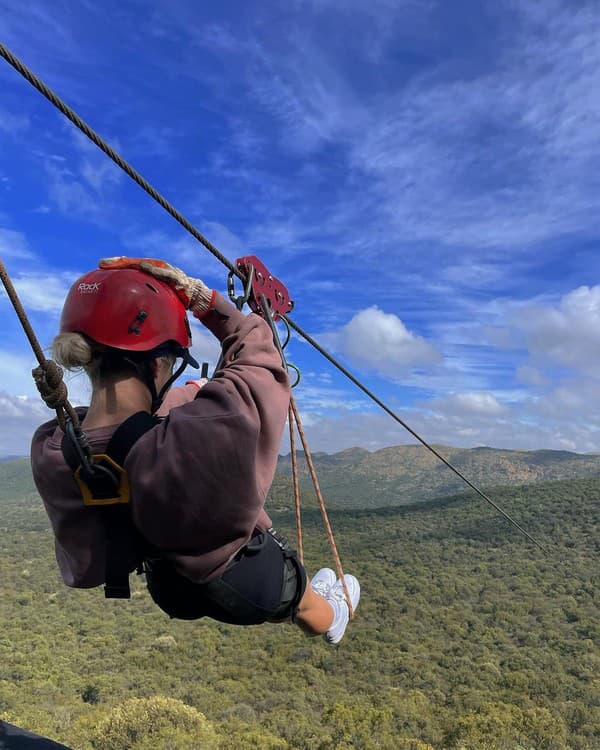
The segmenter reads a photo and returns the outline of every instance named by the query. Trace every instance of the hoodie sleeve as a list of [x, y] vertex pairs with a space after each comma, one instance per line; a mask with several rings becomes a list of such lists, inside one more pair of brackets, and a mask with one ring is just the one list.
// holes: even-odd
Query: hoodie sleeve
[[244, 315], [219, 295], [216, 306], [202, 321], [222, 343], [221, 365], [212, 380], [198, 391], [193, 401], [171, 409], [167, 420], [143, 436], [130, 451], [126, 464], [132, 487], [132, 509], [134, 521], [147, 540], [173, 559], [190, 579], [200, 582], [218, 575], [229, 560], [251, 536], [257, 525], [262, 527], [268, 522], [263, 505], [274, 475], [290, 397], [289, 381], [267, 323], [255, 314]]
[[157, 412], [157, 416], [162, 417], [166, 417], [172, 408], [188, 403], [194, 399], [199, 391], [208, 381], [206, 378], [194, 381], [188, 381], [184, 386], [175, 386], [170, 388], [163, 400], [161, 406]]

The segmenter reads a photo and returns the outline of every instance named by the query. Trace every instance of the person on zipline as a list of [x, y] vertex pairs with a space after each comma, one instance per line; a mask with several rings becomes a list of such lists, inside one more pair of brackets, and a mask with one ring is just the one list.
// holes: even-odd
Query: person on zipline
[[[63, 308], [59, 332], [52, 346], [54, 360], [69, 370], [83, 368], [91, 380], [91, 406], [78, 412], [93, 454], [103, 454], [117, 428], [138, 412], [162, 416], [130, 446], [124, 464], [131, 494], [127, 521], [134, 530], [126, 574], [135, 569], [142, 557], [148, 590], [156, 604], [171, 617], [190, 620], [206, 616], [222, 622], [243, 625], [293, 620], [308, 634], [323, 634], [328, 643], [340, 642], [350, 618], [342, 583], [331, 569], [321, 568], [307, 587], [307, 573], [285, 539], [274, 530], [263, 506], [273, 478], [290, 399], [289, 381], [268, 325], [258, 314], [245, 315], [214, 290], [167, 263], [150, 259], [110, 258], [72, 284]], [[63, 432], [55, 419], [39, 427], [32, 440], [31, 463], [35, 482], [54, 530], [57, 561], [66, 586], [88, 588], [106, 583], [111, 545], [107, 543], [102, 507], [84, 505], [81, 490], [66, 457]], [[199, 367], [190, 354], [191, 336], [186, 308], [218, 339], [222, 348], [221, 358], [211, 381], [189, 381], [183, 386], [170, 388], [187, 364]], [[361, 598], [359, 583], [353, 575], [344, 576], [353, 611]], [[184, 362], [173, 372], [178, 357]]]

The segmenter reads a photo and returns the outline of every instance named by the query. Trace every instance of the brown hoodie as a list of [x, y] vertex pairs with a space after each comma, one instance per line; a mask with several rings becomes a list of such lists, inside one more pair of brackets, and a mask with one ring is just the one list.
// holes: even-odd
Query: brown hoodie
[[[131, 449], [125, 463], [131, 487], [131, 516], [140, 533], [174, 563], [181, 573], [195, 582], [204, 582], [220, 575], [229, 561], [258, 529], [266, 529], [271, 523], [263, 507], [274, 473], [290, 398], [289, 381], [267, 323], [255, 314], [245, 316], [218, 294], [216, 307], [202, 321], [222, 343], [222, 363], [212, 380], [199, 390], [192, 384], [171, 391], [164, 406], [171, 404], [167, 419], [142, 436]], [[93, 587], [104, 583], [105, 547], [100, 507], [85, 507], [76, 482], [61, 453], [62, 432], [54, 419], [37, 429], [32, 441], [31, 458], [34, 481], [43, 500], [55, 534], [56, 556], [64, 582], [71, 587]], [[103, 452], [117, 426], [86, 430], [93, 452]]]

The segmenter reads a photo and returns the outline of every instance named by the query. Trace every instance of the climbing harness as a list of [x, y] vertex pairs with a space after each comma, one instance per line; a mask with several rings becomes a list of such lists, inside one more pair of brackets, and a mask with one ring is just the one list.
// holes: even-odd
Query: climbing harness
[[148, 556], [150, 547], [136, 529], [132, 521], [129, 507], [130, 489], [128, 478], [123, 466], [130, 450], [140, 437], [159, 423], [160, 419], [146, 412], [140, 411], [128, 418], [115, 430], [103, 454], [94, 454], [91, 461], [95, 471], [90, 473], [83, 463], [81, 454], [78, 450], [78, 443], [71, 438], [68, 425], [61, 444], [61, 448], [66, 462], [73, 472], [86, 506], [97, 508], [105, 530], [105, 584], [104, 589], [106, 598], [130, 598], [129, 575], [134, 568], [140, 572], [144, 558]]
[[[84, 121], [3, 44], [0, 42], [0, 55], [22, 76], [47, 99], [116, 164], [160, 205], [234, 275], [241, 279], [249, 290], [253, 280], [248, 281], [241, 270], [233, 264], [211, 243], [169, 202]], [[545, 552], [544, 547], [514, 519], [426, 441], [389, 407], [314, 339], [284, 313], [280, 315], [281, 319], [310, 344], [364, 393], [452, 471], [456, 475], [541, 550]]]

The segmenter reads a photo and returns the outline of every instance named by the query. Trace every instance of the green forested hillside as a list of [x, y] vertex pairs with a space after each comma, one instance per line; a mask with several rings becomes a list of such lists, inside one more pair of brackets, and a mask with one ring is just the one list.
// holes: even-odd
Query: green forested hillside
[[[464, 484], [427, 449], [419, 445], [401, 445], [372, 452], [359, 448], [352, 449], [333, 454], [318, 453], [313, 456], [321, 487], [333, 505], [348, 508], [380, 507], [404, 505], [460, 492], [464, 489]], [[470, 449], [437, 446], [438, 451], [472, 481], [483, 487], [516, 485], [573, 478], [600, 476], [600, 455], [547, 450], [533, 451], [500, 450], [485, 447]], [[280, 457], [278, 471], [286, 476], [291, 474], [291, 459], [289, 455]], [[310, 481], [303, 455], [299, 461], [303, 485], [308, 488]]]
[[[364, 593], [356, 619], [338, 648], [304, 636], [293, 626], [263, 626], [241, 629], [205, 621], [176, 623], [155, 609], [138, 579], [131, 602], [103, 601], [101, 590], [73, 591], [60, 585], [53, 561], [51, 534], [39, 500], [28, 494], [21, 500], [0, 496], [0, 717], [84, 750], [227, 748], [400, 749], [596, 750], [600, 745], [599, 480], [589, 479], [504, 489], [496, 495], [499, 502], [546, 545], [546, 556], [532, 546], [487, 506], [465, 494], [408, 508], [331, 512], [346, 569], [360, 577]], [[304, 518], [308, 565], [311, 571], [331, 560], [317, 511], [309, 509]], [[278, 526], [293, 534], [291, 513], [273, 512]]]
[[33, 497], [37, 497], [37, 495], [30, 468], [30, 462], [28, 458], [21, 458], [4, 461], [0, 463], [0, 499], [6, 499], [11, 500], [15, 498]]

